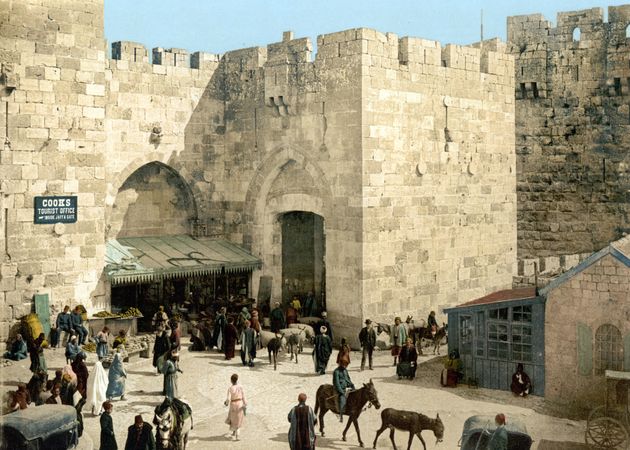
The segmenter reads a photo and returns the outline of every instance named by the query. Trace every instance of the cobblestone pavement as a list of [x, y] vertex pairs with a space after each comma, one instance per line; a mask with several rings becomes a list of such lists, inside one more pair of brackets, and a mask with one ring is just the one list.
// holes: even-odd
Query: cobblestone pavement
[[[189, 402], [193, 408], [194, 426], [190, 436], [188, 449], [287, 449], [287, 413], [295, 403], [299, 393], [304, 392], [309, 396], [307, 403], [314, 407], [315, 393], [320, 384], [331, 382], [336, 350], [326, 375], [320, 377], [312, 372], [311, 350], [307, 348], [299, 358], [298, 364], [281, 354], [277, 372], [268, 363], [266, 349], [260, 353], [261, 358], [253, 368], [243, 367], [238, 358], [228, 362], [216, 351], [195, 353], [184, 349], [181, 353], [181, 368], [184, 373], [179, 376], [180, 397]], [[441, 388], [438, 381], [439, 361], [430, 361], [434, 357], [422, 356], [416, 381], [399, 380], [395, 377], [391, 357], [387, 351], [375, 352], [375, 370], [359, 371], [360, 353], [353, 351], [350, 375], [356, 386], [373, 379], [383, 408], [390, 407], [417, 411], [432, 417], [439, 413], [445, 425], [444, 442], [437, 445], [431, 431], [422, 432], [429, 449], [456, 450], [465, 419], [471, 415], [505, 413], [508, 419], [516, 417], [524, 421], [535, 442], [532, 448], [536, 449], [540, 440], [583, 442], [584, 423], [543, 415], [534, 411], [543, 401], [539, 398], [514, 398], [510, 393], [481, 389], [472, 390], [465, 386], [454, 389]], [[154, 407], [163, 400], [161, 393], [163, 378], [156, 375], [149, 359], [140, 359], [127, 364], [128, 379], [126, 400], [114, 402], [113, 418], [119, 448], [124, 448], [127, 427], [132, 424], [135, 414], [142, 414], [146, 422], [151, 422]], [[228, 430], [224, 422], [227, 409], [223, 406], [230, 377], [232, 373], [238, 373], [249, 403], [248, 413], [240, 441], [233, 442], [225, 436]], [[325, 417], [326, 437], [317, 436], [317, 448], [344, 449], [358, 447], [357, 437], [353, 427], [348, 431], [347, 442], [341, 441], [342, 425], [330, 411]], [[380, 427], [380, 412], [370, 407], [360, 416], [359, 423], [365, 446], [371, 449], [376, 430]], [[14, 389], [15, 381], [29, 381], [28, 362], [22, 361], [2, 370], [2, 390]], [[98, 449], [100, 430], [99, 419], [85, 411], [84, 427]], [[63, 349], [45, 351], [49, 368], [53, 370], [63, 365]], [[381, 435], [376, 448], [393, 448], [387, 432]], [[397, 445], [405, 447], [409, 434], [396, 432]], [[422, 449], [421, 442], [414, 440], [412, 449]], [[91, 369], [96, 356], [90, 353], [88, 364]]]

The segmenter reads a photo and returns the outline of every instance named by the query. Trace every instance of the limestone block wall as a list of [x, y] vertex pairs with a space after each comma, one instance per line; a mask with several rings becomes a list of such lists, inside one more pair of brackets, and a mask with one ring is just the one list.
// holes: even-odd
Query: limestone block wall
[[[153, 63], [148, 62], [148, 51], [142, 45], [131, 42], [116, 42], [111, 45], [114, 59], [108, 60], [105, 72], [107, 92], [107, 104], [105, 114], [105, 126], [107, 137], [105, 156], [107, 192], [106, 201], [106, 238], [114, 238], [119, 235], [151, 233], [150, 229], [160, 229], [162, 234], [191, 233], [199, 223], [207, 224], [208, 211], [207, 204], [213, 190], [213, 177], [204, 171], [209, 149], [203, 138], [222, 124], [223, 102], [215, 92], [216, 86], [213, 77], [219, 64], [219, 56], [200, 52], [193, 54], [192, 65], [188, 62], [188, 54], [181, 49], [153, 49]], [[144, 202], [145, 210], [135, 203], [142, 190], [126, 185], [125, 181], [144, 166], [156, 162], [165, 165], [163, 172], [170, 177], [181, 178], [171, 197]], [[163, 201], [172, 204], [176, 210], [181, 209], [182, 223], [171, 229], [163, 229], [164, 220], [157, 216], [154, 207]], [[144, 225], [134, 224], [127, 217], [126, 226], [136, 227], [136, 231], [122, 230], [130, 204], [135, 205], [137, 218], [143, 215]], [[191, 201], [181, 202], [177, 201], [178, 189], [181, 196], [191, 195]], [[145, 195], [163, 195], [157, 192]], [[204, 233], [208, 233], [208, 227], [204, 227]], [[173, 220], [179, 219], [175, 213]]]
[[324, 218], [327, 308], [341, 335], [344, 325], [348, 330], [360, 324], [361, 212], [361, 126], [360, 51], [357, 47], [357, 30], [319, 36], [317, 57], [312, 61], [310, 40], [285, 35], [283, 41], [263, 48], [245, 49], [226, 53], [221, 63], [225, 101], [224, 135], [213, 134], [206, 138], [216, 152], [207, 167], [216, 179], [213, 203], [225, 211], [224, 228], [229, 239], [242, 243], [263, 260], [263, 270], [253, 276], [253, 292], [257, 292], [259, 275], [273, 276], [273, 298], [280, 299], [282, 289], [282, 239], [279, 215], [292, 211], [314, 212]]
[[556, 28], [540, 14], [508, 18], [508, 38], [511, 53], [516, 57], [515, 75], [518, 197], [518, 246], [519, 258], [555, 256], [596, 251], [627, 232], [630, 207], [630, 183], [628, 147], [630, 143], [629, 87], [630, 73], [630, 41], [627, 37], [627, 28], [630, 23], [630, 5], [608, 7], [608, 23], [603, 22], [603, 12], [601, 8], [559, 13]]
[[513, 59], [505, 51], [505, 45], [496, 40], [484, 42], [482, 47], [441, 46], [438, 42], [370, 31], [363, 56], [363, 237], [363, 312], [365, 316], [391, 322], [393, 314], [426, 319], [430, 310], [440, 310], [494, 291], [511, 287], [516, 253], [516, 212], [514, 134]]
[[[626, 346], [625, 354], [630, 340], [630, 300], [629, 293], [630, 268], [609, 254], [547, 295], [545, 321], [545, 398], [564, 404], [575, 412], [588, 412], [596, 405], [604, 403], [604, 393], [605, 385], [603, 376], [596, 374], [594, 370], [589, 374], [580, 374], [578, 367], [578, 321], [588, 328], [592, 335], [592, 357], [595, 358], [597, 353], [594, 338], [599, 327], [605, 324], [613, 325], [620, 331], [622, 340], [621, 346]], [[629, 358], [626, 354], [626, 371]]]
[[[0, 4], [0, 59], [3, 73], [11, 73], [9, 86], [3, 83], [0, 101], [0, 195], [0, 339], [6, 338], [11, 321], [31, 311], [33, 293], [48, 293], [53, 305], [85, 303], [94, 295], [104, 256], [103, 234], [104, 224], [105, 177], [103, 151], [105, 145], [106, 65], [102, 1], [26, 0], [20, 2], [3, 0]], [[34, 197], [43, 195], [77, 195], [79, 206], [77, 224], [55, 225], [34, 225]]]

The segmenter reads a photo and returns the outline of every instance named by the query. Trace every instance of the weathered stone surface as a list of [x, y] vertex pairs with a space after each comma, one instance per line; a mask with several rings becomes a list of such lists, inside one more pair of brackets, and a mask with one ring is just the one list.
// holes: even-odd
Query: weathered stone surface
[[600, 8], [560, 13], [555, 28], [539, 14], [508, 18], [508, 38], [510, 51], [516, 58], [516, 141], [518, 189], [518, 243], [519, 257], [543, 257], [596, 251], [628, 232], [628, 215], [630, 211], [630, 159], [626, 150], [629, 144], [627, 95], [630, 70], [628, 63], [629, 44], [625, 34], [630, 17], [630, 5], [608, 7], [608, 23], [603, 22], [603, 12]]

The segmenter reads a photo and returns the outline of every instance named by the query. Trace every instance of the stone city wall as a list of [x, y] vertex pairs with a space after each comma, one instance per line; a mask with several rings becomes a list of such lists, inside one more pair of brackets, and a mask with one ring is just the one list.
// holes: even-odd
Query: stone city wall
[[451, 45], [441, 46], [439, 42], [368, 31], [371, 35], [363, 61], [363, 204], [364, 208], [363, 283], [364, 315], [390, 322], [392, 313], [426, 319], [431, 309], [441, 314], [442, 308], [456, 305], [496, 290], [511, 288], [516, 252], [516, 216], [514, 130], [513, 58], [505, 52], [505, 44], [495, 40], [469, 47]]
[[603, 12], [601, 8], [559, 13], [556, 28], [540, 14], [508, 17], [508, 38], [510, 49], [516, 60], [516, 140], [518, 190], [518, 257], [554, 256], [597, 251], [627, 231], [630, 208], [630, 180], [628, 148], [630, 144], [630, 114], [628, 100], [630, 89], [630, 44], [628, 28], [630, 21], [630, 4], [608, 8], [608, 22], [603, 22]]
[[[6, 338], [11, 321], [31, 312], [33, 293], [48, 293], [53, 304], [89, 304], [103, 266], [105, 248], [103, 238], [106, 188], [104, 152], [106, 139], [105, 119], [106, 97], [106, 54], [103, 36], [103, 6], [101, 1], [86, 1], [82, 2], [27, 0], [17, 2], [2, 0], [0, 4], [0, 58], [5, 74], [9, 67], [14, 76], [12, 86], [8, 86], [4, 77], [0, 117], [0, 138], [3, 144], [0, 150], [0, 291], [0, 338]], [[43, 195], [77, 195], [79, 207], [78, 221], [72, 224], [34, 225], [34, 197]]]

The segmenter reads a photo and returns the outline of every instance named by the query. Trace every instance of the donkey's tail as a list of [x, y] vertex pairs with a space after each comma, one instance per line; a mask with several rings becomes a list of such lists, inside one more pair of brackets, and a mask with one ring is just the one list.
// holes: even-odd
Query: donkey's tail
[[316, 400], [314, 409], [314, 413], [317, 415], [318, 414], [319, 406], [319, 389], [316, 395]]

